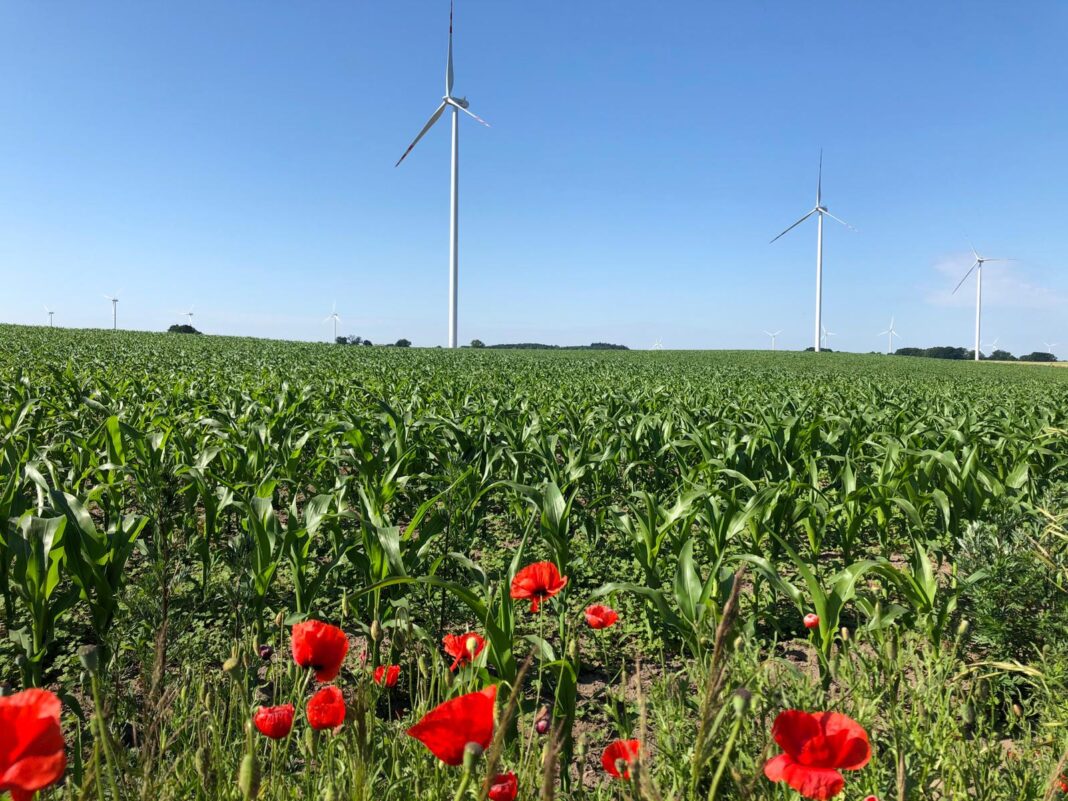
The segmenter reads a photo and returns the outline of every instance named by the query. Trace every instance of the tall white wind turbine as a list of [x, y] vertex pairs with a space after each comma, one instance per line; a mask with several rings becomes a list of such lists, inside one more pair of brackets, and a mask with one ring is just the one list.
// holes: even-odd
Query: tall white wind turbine
[[816, 288], [814, 338], [814, 350], [818, 353], [821, 349], [821, 338], [822, 324], [821, 320], [822, 306], [822, 271], [823, 249], [823, 220], [824, 215], [855, 231], [852, 226], [829, 212], [822, 202], [821, 192], [822, 174], [822, 151], [821, 149], [817, 188], [816, 203], [814, 207], [800, 219], [777, 236], [771, 242], [773, 243], [814, 214], [817, 215], [817, 247], [816, 270]]
[[188, 311], [181, 313], [181, 316], [185, 316], [187, 319], [187, 324], [192, 327], [192, 322], [194, 315], [193, 308], [194, 307], [190, 306]]
[[879, 332], [878, 336], [886, 335], [888, 336], [887, 355], [890, 355], [893, 349], [893, 338], [899, 336], [895, 329], [895, 318], [891, 317], [889, 328], [883, 332]]
[[955, 294], [974, 270], [976, 274], [976, 300], [974, 359], [977, 363], [980, 359], [980, 351], [982, 292], [982, 268], [985, 263], [1014, 261], [1014, 259], [998, 258], [985, 258], [980, 256], [972, 246], [972, 252], [975, 260], [951, 294]]
[[336, 310], [336, 302], [332, 308], [332, 313], [323, 320], [324, 323], [333, 321], [333, 343], [337, 343], [337, 326], [340, 318]]
[[113, 330], [117, 330], [117, 306], [119, 302], [118, 293], [117, 291], [114, 296], [104, 295], [105, 299], [111, 301], [113, 309]]
[[49, 326], [50, 328], [54, 327], [53, 320], [54, 315], [54, 311], [48, 308], [47, 304], [45, 307], [44, 307], [49, 319]]
[[1054, 354], [1054, 350], [1058, 345], [1060, 343], [1050, 342], [1043, 342], [1046, 348], [1046, 352], [1052, 355]]
[[834, 332], [830, 331], [824, 327], [822, 329], [822, 345], [824, 348], [827, 346], [828, 338], [834, 336], [838, 335]]
[[469, 104], [466, 97], [458, 98], [453, 95], [454, 72], [453, 67], [453, 3], [450, 2], [449, 38], [444, 96], [441, 103], [395, 165], [399, 166], [419, 141], [441, 117], [447, 108], [451, 108], [452, 116], [451, 181], [450, 204], [450, 257], [449, 288], [449, 325], [448, 344], [449, 348], [457, 348], [458, 245], [458, 191], [459, 169], [459, 112], [463, 112], [489, 128], [489, 124], [469, 110]]
[[783, 332], [780, 330], [774, 332], [766, 331], [765, 329], [764, 333], [770, 337], [771, 341], [771, 350], [774, 351], [776, 350], [776, 342], [777, 336]]

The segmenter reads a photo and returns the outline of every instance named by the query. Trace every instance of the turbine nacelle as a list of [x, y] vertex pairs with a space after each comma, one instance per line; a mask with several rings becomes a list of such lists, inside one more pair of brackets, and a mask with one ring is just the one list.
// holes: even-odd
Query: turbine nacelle
[[442, 98], [444, 104], [452, 105], [465, 110], [469, 108], [469, 102], [466, 97], [458, 98], [446, 96]]

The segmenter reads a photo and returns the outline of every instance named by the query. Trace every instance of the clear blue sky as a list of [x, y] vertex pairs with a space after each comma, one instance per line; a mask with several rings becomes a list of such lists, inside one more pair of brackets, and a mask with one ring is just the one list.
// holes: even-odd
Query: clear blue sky
[[[813, 220], [771, 246], [767, 242], [813, 204], [819, 147], [824, 147], [824, 202], [858, 231], [829, 223], [826, 233], [824, 315], [835, 349], [876, 350], [892, 313], [904, 345], [971, 344], [974, 286], [946, 297], [968, 266], [968, 238], [981, 251], [1022, 260], [1008, 268], [987, 267], [984, 337], [1020, 354], [1056, 340], [1068, 352], [1068, 3], [640, 2], [515, 2], [459, 0], [456, 12], [456, 89], [493, 127], [462, 119], [460, 340], [580, 343], [606, 339], [636, 347], [765, 347], [762, 329], [783, 329], [780, 347], [811, 344], [815, 237]], [[120, 327], [161, 330], [192, 303], [197, 326], [208, 332], [302, 339], [329, 338], [325, 317], [336, 299], [344, 333], [432, 346], [446, 342], [449, 126], [439, 123], [399, 169], [392, 166], [443, 94], [448, 0], [369, 2], [134, 2], [54, 3], [13, 0], [0, 6], [0, 321], [42, 324], [46, 302], [65, 326], [110, 327], [110, 306], [101, 294], [121, 290]]]

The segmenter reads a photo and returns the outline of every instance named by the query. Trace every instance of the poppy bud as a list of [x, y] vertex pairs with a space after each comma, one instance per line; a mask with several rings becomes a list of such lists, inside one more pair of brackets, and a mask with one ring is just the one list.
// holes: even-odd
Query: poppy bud
[[588, 747], [588, 745], [585, 732], [579, 736], [576, 746], [576, 761], [578, 765], [584, 765], [585, 763]]
[[381, 640], [382, 634], [381, 627], [377, 619], [372, 622], [370, 629], [370, 636], [373, 642], [378, 642]]
[[274, 652], [273, 648], [267, 644], [260, 644], [257, 650], [260, 659], [266, 661], [270, 660]]
[[548, 708], [543, 707], [535, 723], [535, 730], [540, 735], [544, 735], [549, 731], [551, 724], [551, 718]]
[[1023, 717], [1024, 711], [1022, 707], [1018, 702], [1014, 702], [1012, 706], [1013, 712], [1017, 718]]
[[426, 678], [428, 675], [428, 671], [426, 659], [424, 655], [420, 654], [417, 659], [417, 669], [421, 677]]
[[867, 795], [869, 796], [865, 796], [864, 801], [879, 801], [878, 797], [874, 795]]
[[12, 694], [13, 691], [11, 685], [5, 681], [0, 683], [0, 697], [6, 697]]
[[236, 656], [231, 656], [224, 662], [222, 668], [224, 672], [228, 673], [232, 673], [238, 667], [239, 661]]
[[957, 630], [957, 637], [962, 638], [966, 635], [970, 627], [970, 622], [966, 619], [962, 619], [959, 624]]
[[470, 654], [472, 659], [480, 651], [480, 643], [478, 638], [470, 635], [465, 642], [465, 649]]
[[578, 664], [579, 657], [578, 646], [578, 640], [576, 638], [569, 641], [567, 648], [567, 655], [572, 664]]
[[242, 759], [239, 770], [238, 785], [243, 798], [248, 801], [257, 797], [260, 787], [260, 773], [258, 763], [253, 753], [247, 753]]
[[343, 619], [348, 617], [349, 608], [348, 601], [348, 597], [342, 593], [341, 604], [341, 610]]
[[28, 658], [24, 654], [20, 653], [16, 657], [15, 661], [17, 666], [21, 672], [25, 673], [28, 669], [30, 664]]
[[740, 716], [745, 713], [748, 708], [752, 698], [751, 692], [746, 687], [741, 687], [736, 690], [731, 699], [736, 715]]
[[322, 797], [322, 801], [336, 801], [337, 796], [334, 787], [330, 784], [323, 792]]
[[274, 625], [278, 628], [282, 628], [285, 622], [285, 615], [284, 611], [280, 610], [277, 614], [274, 619]]
[[745, 640], [744, 635], [740, 634], [736, 636], [733, 642], [733, 649], [736, 651], [740, 649], [744, 644]]
[[840, 631], [840, 635], [843, 642], [849, 642], [851, 637], [850, 630], [846, 627], [843, 626]]
[[803, 624], [806, 629], [814, 629], [818, 627], [820, 623], [820, 617], [814, 613], [809, 613], [804, 616], [803, 620]]
[[207, 747], [202, 745], [197, 750], [195, 754], [195, 768], [199, 779], [204, 786], [210, 787], [213, 782], [213, 778], [211, 770], [211, 763]]
[[99, 648], [94, 645], [86, 645], [79, 648], [77, 653], [80, 662], [84, 669], [92, 675], [96, 675], [99, 668]]
[[974, 724], [976, 720], [976, 715], [974, 706], [971, 701], [964, 703], [962, 714], [962, 718], [965, 724], [970, 726]]

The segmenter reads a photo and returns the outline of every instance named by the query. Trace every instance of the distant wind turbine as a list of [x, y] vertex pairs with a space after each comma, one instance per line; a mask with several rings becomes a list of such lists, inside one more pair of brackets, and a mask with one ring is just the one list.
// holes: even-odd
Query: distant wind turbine
[[112, 302], [113, 309], [113, 330], [117, 330], [117, 306], [119, 302], [118, 293], [117, 291], [114, 296], [104, 295], [105, 298]]
[[766, 331], [763, 332], [771, 338], [771, 350], [774, 351], [776, 350], [776, 337], [783, 332], [780, 330], [774, 332]]
[[332, 313], [323, 320], [324, 323], [333, 321], [333, 335], [334, 333], [333, 342], [337, 343], [337, 326], [340, 318], [336, 310], [336, 301], [332, 309]]
[[991, 354], [997, 349], [999, 342], [999, 337], [995, 337], [995, 339], [991, 342], [983, 344], [983, 347], [988, 349]]
[[419, 141], [440, 118], [446, 109], [452, 107], [451, 183], [450, 204], [450, 260], [449, 283], [449, 323], [448, 344], [449, 348], [457, 348], [458, 246], [458, 228], [459, 112], [464, 112], [480, 123], [489, 127], [487, 123], [468, 109], [469, 104], [466, 98], [458, 98], [453, 95], [454, 72], [453, 67], [453, 3], [450, 2], [449, 38], [444, 96], [441, 103], [395, 165], [399, 166]]
[[817, 353], [821, 350], [822, 278], [823, 238], [823, 217], [827, 216], [854, 231], [852, 226], [829, 212], [826, 206], [822, 204], [821, 192], [822, 174], [822, 151], [821, 149], [816, 201], [814, 208], [772, 240], [773, 243], [814, 214], [817, 214], [817, 244], [816, 277], [815, 321], [814, 330], [814, 349]]
[[889, 328], [883, 332], [879, 332], [879, 336], [887, 334], [888, 338], [887, 355], [890, 355], [893, 349], [893, 337], [900, 337], [896, 331], [894, 325], [895, 318], [892, 316], [890, 323]]
[[823, 347], [826, 347], [828, 338], [834, 336], [838, 335], [834, 332], [830, 331], [824, 327], [822, 330], [822, 340]]
[[185, 312], [181, 313], [181, 316], [185, 316], [187, 319], [187, 324], [192, 326], [192, 322], [194, 315], [193, 308], [194, 307], [190, 306], [189, 310]]
[[44, 307], [49, 319], [49, 326], [50, 328], [54, 327], [53, 323], [54, 311], [48, 308], [47, 304], [45, 307]]
[[980, 256], [972, 246], [972, 252], [975, 260], [951, 294], [955, 294], [974, 270], [976, 274], [976, 304], [974, 361], [980, 361], [980, 351], [982, 291], [982, 268], [985, 263], [1015, 261], [1014, 259], [998, 258], [985, 258]]
[[1059, 343], [1051, 342], [1043, 342], [1046, 348], [1046, 352], [1052, 354], [1054, 353], [1054, 349], [1057, 347]]

